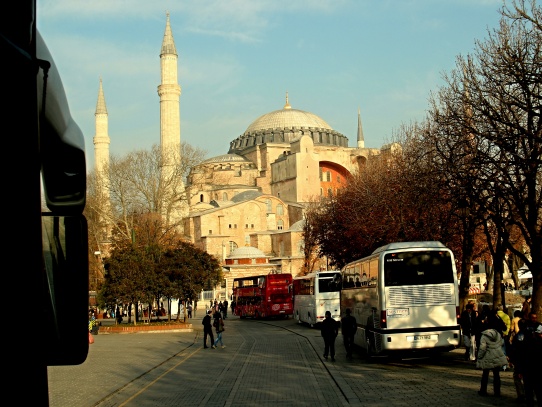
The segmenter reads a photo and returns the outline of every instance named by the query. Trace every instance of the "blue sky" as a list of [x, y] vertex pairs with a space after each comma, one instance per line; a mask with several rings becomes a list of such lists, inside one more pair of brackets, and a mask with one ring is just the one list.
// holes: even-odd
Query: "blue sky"
[[102, 78], [109, 119], [110, 153], [119, 156], [160, 143], [158, 87], [160, 83], [160, 50], [168, 11], [179, 60], [181, 140], [207, 151], [207, 158], [227, 153], [230, 141], [241, 135], [257, 117], [284, 107], [286, 91], [292, 108], [311, 112], [323, 118], [332, 128], [348, 137], [350, 146], [355, 146], [358, 107], [361, 111], [366, 148], [378, 148], [390, 141], [393, 133], [404, 123], [423, 120], [427, 112], [429, 94], [443, 84], [442, 74], [455, 68], [456, 57], [474, 52], [475, 40], [487, 40], [488, 31], [498, 27], [501, 0], [154, 0], [37, 0], [37, 26], [43, 36], [61, 75], [72, 115], [85, 135], [88, 169], [94, 166], [93, 138], [95, 134], [94, 118], [100, 78]]

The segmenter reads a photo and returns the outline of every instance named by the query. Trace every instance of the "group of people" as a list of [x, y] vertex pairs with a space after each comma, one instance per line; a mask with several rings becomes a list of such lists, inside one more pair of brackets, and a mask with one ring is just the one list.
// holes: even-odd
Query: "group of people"
[[[210, 348], [207, 345], [207, 339], [209, 336], [210, 344], [212, 349], [216, 349], [219, 343], [222, 349], [226, 348], [223, 342], [222, 335], [225, 329], [224, 320], [227, 314], [227, 300], [226, 302], [225, 313], [224, 310], [224, 306], [220, 307], [217, 305], [213, 306], [213, 309], [208, 310], [206, 314], [202, 319], [203, 331], [203, 342], [204, 348]], [[216, 334], [216, 340], [215, 338], [213, 332], [214, 327]]]
[[213, 303], [213, 300], [210, 301], [210, 308], [213, 310], [218, 310], [221, 314], [223, 319], [227, 319], [228, 309], [228, 302], [226, 299], [223, 301], [219, 301], [215, 299]]
[[325, 318], [321, 324], [321, 335], [324, 341], [324, 352], [323, 356], [326, 361], [330, 355], [331, 361], [335, 362], [335, 342], [340, 327], [343, 338], [343, 342], [346, 352], [346, 356], [348, 359], [352, 359], [352, 352], [354, 344], [354, 339], [357, 329], [357, 322], [355, 318], [351, 313], [351, 311], [348, 307], [345, 311], [345, 316], [342, 317], [340, 322], [333, 319], [330, 311], [325, 311]]
[[501, 383], [500, 378], [500, 371], [505, 370], [509, 367], [514, 368], [513, 376], [518, 401], [525, 401], [528, 406], [534, 406], [534, 394], [542, 407], [542, 389], [538, 383], [542, 383], [542, 324], [537, 321], [537, 314], [530, 307], [530, 297], [526, 297], [522, 310], [515, 311], [512, 319], [500, 308], [492, 310], [488, 305], [484, 305], [478, 314], [473, 303], [468, 303], [461, 315], [460, 322], [466, 351], [465, 358], [476, 361], [476, 367], [482, 370], [481, 386], [478, 394], [486, 397], [490, 371], [493, 375], [493, 391], [495, 396], [500, 396]]

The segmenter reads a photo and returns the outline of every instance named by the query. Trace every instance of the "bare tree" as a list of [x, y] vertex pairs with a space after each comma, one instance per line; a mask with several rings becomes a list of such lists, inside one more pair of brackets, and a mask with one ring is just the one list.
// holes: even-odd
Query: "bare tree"
[[[442, 161], [447, 167], [451, 185], [464, 192], [464, 203], [469, 212], [469, 220], [491, 222], [495, 229], [487, 244], [497, 243], [499, 250], [493, 250], [495, 267], [503, 262], [504, 247], [527, 264], [533, 275], [533, 306], [539, 313], [542, 306], [542, 126], [540, 118], [542, 93], [542, 48], [541, 12], [535, 1], [514, 1], [511, 7], [504, 7], [499, 28], [489, 33], [488, 40], [476, 42], [476, 49], [472, 56], [457, 58], [457, 68], [445, 77], [446, 84], [432, 100], [430, 115], [433, 122], [433, 140], [438, 141], [437, 148]], [[510, 228], [517, 228], [528, 250], [520, 250], [509, 238]], [[500, 286], [496, 284], [494, 298], [497, 304], [501, 302]]]
[[184, 188], [184, 181], [191, 167], [201, 162], [205, 154], [204, 150], [196, 149], [185, 143], [181, 144], [181, 164], [172, 169], [168, 167], [167, 176], [163, 175], [162, 170], [164, 159], [164, 152], [155, 144], [151, 150], [140, 150], [132, 152], [123, 157], [111, 156], [109, 165], [107, 182], [109, 202], [105, 202], [96, 196], [101, 178], [93, 174], [89, 175], [88, 211], [93, 211], [96, 215], [93, 219], [103, 219], [101, 224], [96, 227], [98, 231], [103, 228], [103, 221], [110, 225], [111, 234], [115, 234], [117, 238], [121, 236], [128, 241], [133, 240], [134, 223], [135, 219], [144, 214], [160, 214], [164, 220], [162, 226], [165, 232], [172, 230], [181, 231], [181, 218], [180, 214], [188, 208], [187, 198]]

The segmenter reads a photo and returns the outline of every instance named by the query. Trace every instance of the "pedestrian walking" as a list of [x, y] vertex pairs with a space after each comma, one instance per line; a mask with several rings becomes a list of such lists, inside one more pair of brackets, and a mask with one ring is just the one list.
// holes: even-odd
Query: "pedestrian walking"
[[192, 309], [193, 311], [192, 303], [190, 302], [188, 302], [187, 307], [187, 315], [190, 320], [192, 317]]
[[482, 396], [488, 396], [487, 389], [490, 371], [493, 372], [493, 384], [494, 396], [499, 397], [501, 384], [499, 373], [503, 365], [508, 364], [507, 359], [503, 351], [504, 340], [502, 336], [504, 322], [497, 316], [496, 312], [492, 311], [488, 317], [487, 328], [481, 333], [480, 345], [477, 358], [476, 367], [483, 370], [480, 389], [477, 393]]
[[525, 321], [524, 329], [521, 329], [514, 339], [517, 341], [514, 351], [516, 356], [515, 360], [518, 364], [517, 368], [519, 369], [523, 380], [525, 396], [525, 401], [528, 407], [535, 407], [534, 397], [536, 394], [537, 405], [542, 407], [542, 388], [540, 384], [542, 381], [542, 370], [540, 367], [542, 364], [542, 325], [537, 320], [537, 315], [533, 310], [529, 314], [529, 320]]
[[328, 355], [331, 356], [331, 361], [334, 362], [335, 360], [335, 341], [338, 334], [339, 326], [340, 325], [338, 322], [331, 318], [331, 312], [326, 310], [325, 314], [325, 318], [321, 324], [321, 335], [324, 340], [324, 355], [323, 355], [326, 360], [328, 359]]
[[474, 305], [472, 303], [468, 303], [463, 311], [460, 316], [460, 323], [463, 341], [465, 348], [465, 360], [476, 360], [476, 344], [475, 337], [476, 317], [474, 309]]
[[520, 330], [519, 325], [519, 321], [523, 319], [522, 314], [520, 310], [515, 310], [513, 314], [513, 317], [511, 321], [509, 339], [510, 345], [512, 342], [514, 337], [519, 331]]
[[[512, 338], [509, 350], [509, 360], [513, 368], [513, 378], [516, 391], [517, 402], [525, 402], [525, 394], [522, 369], [523, 369], [524, 358], [522, 354], [525, 336], [526, 322], [522, 317], [518, 322], [516, 332]], [[516, 312], [521, 314], [521, 311], [517, 310]]]
[[[504, 312], [503, 307], [501, 304], [497, 309], [497, 313], [498, 317], [502, 320], [505, 325], [503, 329], [502, 334], [504, 340], [503, 349], [505, 356], [507, 356], [507, 347], [509, 344], [510, 336], [509, 338], [511, 323], [510, 317]], [[506, 370], [508, 367], [508, 362], [507, 364], [502, 366], [503, 370]]]
[[223, 302], [223, 318], [226, 319], [227, 319], [228, 309], [228, 302], [229, 301], [225, 300]]
[[522, 305], [522, 309], [521, 311], [524, 319], [528, 320], [531, 309], [531, 296], [527, 295], [529, 296], [526, 296], [524, 301]]
[[217, 336], [215, 340], [213, 348], [217, 347], [219, 343], [224, 350], [225, 347], [222, 338], [222, 334], [225, 330], [224, 323], [223, 319], [220, 313], [221, 312], [219, 312], [214, 315], [216, 316], [214, 320], [213, 325], [215, 327]]
[[117, 324], [121, 324], [123, 320], [123, 318], [122, 314], [118, 305], [117, 304], [115, 315], [116, 316], [116, 320]]
[[341, 320], [341, 332], [343, 336], [343, 341], [346, 352], [346, 356], [349, 360], [352, 358], [352, 353], [354, 342], [355, 335], [357, 331], [357, 322], [355, 317], [351, 315], [351, 311], [349, 307], [345, 310], [346, 314]]
[[209, 336], [210, 340], [210, 344], [213, 349], [215, 347], [214, 342], [213, 328], [212, 324], [211, 311], [209, 310], [202, 320], [202, 324], [204, 329], [204, 333], [203, 340], [204, 348], [208, 348], [207, 343], [207, 337]]

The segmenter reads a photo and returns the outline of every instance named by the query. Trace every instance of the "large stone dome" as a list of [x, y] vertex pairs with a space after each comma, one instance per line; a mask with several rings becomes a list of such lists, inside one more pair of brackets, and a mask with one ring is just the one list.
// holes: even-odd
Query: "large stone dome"
[[317, 128], [329, 130], [332, 130], [330, 126], [320, 117], [312, 113], [296, 109], [292, 109], [290, 105], [286, 105], [283, 109], [274, 111], [263, 115], [258, 118], [249, 125], [245, 132], [245, 134], [271, 129], [308, 128]]
[[236, 154], [243, 155], [243, 151], [248, 148], [268, 143], [285, 143], [290, 144], [299, 139], [302, 135], [307, 135], [312, 138], [315, 145], [324, 145], [348, 147], [348, 139], [340, 133], [332, 129], [330, 125], [320, 117], [312, 113], [292, 108], [288, 101], [288, 95], [286, 95], [286, 103], [282, 109], [270, 112], [259, 117], [250, 124], [242, 135], [231, 142], [228, 154]]

